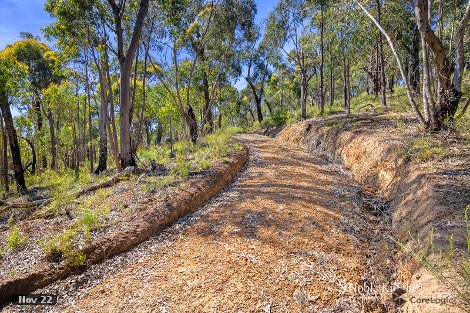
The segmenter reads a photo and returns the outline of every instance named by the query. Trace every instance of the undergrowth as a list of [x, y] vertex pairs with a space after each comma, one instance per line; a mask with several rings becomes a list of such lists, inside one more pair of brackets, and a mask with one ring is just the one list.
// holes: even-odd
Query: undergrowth
[[77, 242], [77, 237], [78, 233], [76, 227], [69, 227], [64, 231], [47, 239], [43, 243], [44, 247], [44, 251], [48, 259], [55, 261], [57, 261], [63, 258], [65, 259], [67, 264], [71, 266], [78, 266], [82, 265], [86, 261], [86, 257], [84, 253], [80, 251]]
[[12, 226], [7, 236], [6, 237], [6, 244], [1, 253], [2, 254], [6, 253], [9, 250], [14, 250], [23, 245], [26, 241], [26, 236], [20, 232], [19, 228], [16, 226]]
[[[228, 128], [220, 129], [213, 133], [200, 138], [196, 144], [189, 141], [183, 140], [174, 143], [172, 152], [169, 144], [164, 144], [143, 149], [138, 158], [148, 168], [151, 160], [170, 168], [170, 176], [181, 177], [186, 177], [191, 174], [209, 169], [215, 159], [219, 159], [227, 156], [231, 153], [241, 149], [241, 145], [232, 139], [235, 134], [243, 130], [239, 128], [229, 127]], [[174, 179], [170, 178], [155, 181], [147, 188], [150, 189], [160, 186], [165, 186], [173, 183]], [[174, 158], [170, 158], [173, 154]]]
[[435, 160], [441, 160], [446, 157], [446, 152], [445, 148], [441, 144], [441, 143], [430, 135], [424, 135], [413, 138], [410, 142], [405, 155], [415, 162], [425, 162]]

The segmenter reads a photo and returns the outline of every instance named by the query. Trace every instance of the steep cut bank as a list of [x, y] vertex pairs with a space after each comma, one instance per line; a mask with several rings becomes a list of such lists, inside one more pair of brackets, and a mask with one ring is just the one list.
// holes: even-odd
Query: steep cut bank
[[[452, 233], [455, 246], [466, 251], [464, 209], [470, 202], [470, 189], [469, 150], [461, 140], [450, 133], [441, 136], [442, 149], [439, 160], [429, 160], [418, 162], [411, 156], [410, 143], [423, 135], [419, 133], [413, 120], [402, 116], [364, 114], [366, 115], [336, 116], [319, 119], [312, 119], [287, 126], [276, 136], [277, 140], [296, 145], [304, 150], [324, 153], [332, 160], [342, 163], [350, 172], [351, 176], [362, 184], [366, 190], [371, 190], [380, 198], [387, 215], [390, 219], [393, 234], [400, 242], [407, 243], [411, 237], [424, 243], [428, 243], [432, 235], [435, 251], [449, 251], [449, 239]], [[421, 284], [424, 292], [447, 292], [432, 276], [421, 268], [413, 269], [414, 274], [407, 283]], [[408, 124], [405, 130], [403, 127], [403, 123]], [[435, 310], [443, 309], [437, 306]]]

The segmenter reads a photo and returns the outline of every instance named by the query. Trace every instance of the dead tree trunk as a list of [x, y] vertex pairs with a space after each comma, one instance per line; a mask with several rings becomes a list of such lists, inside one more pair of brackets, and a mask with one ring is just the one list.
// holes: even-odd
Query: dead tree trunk
[[18, 192], [23, 193], [26, 189], [26, 185], [24, 175], [24, 170], [21, 158], [20, 147], [19, 148], [18, 138], [14, 126], [13, 119], [8, 101], [8, 97], [6, 92], [0, 92], [0, 105], [2, 112], [3, 119], [5, 123], [5, 128], [8, 135], [8, 140], [10, 145], [10, 149], [13, 163], [14, 177], [17, 187]]
[[0, 121], [1, 132], [2, 138], [2, 155], [1, 170], [2, 180], [4, 185], [5, 191], [7, 194], [9, 191], [9, 186], [8, 165], [8, 143], [7, 134], [5, 130], [4, 125], [3, 119], [1, 120]]

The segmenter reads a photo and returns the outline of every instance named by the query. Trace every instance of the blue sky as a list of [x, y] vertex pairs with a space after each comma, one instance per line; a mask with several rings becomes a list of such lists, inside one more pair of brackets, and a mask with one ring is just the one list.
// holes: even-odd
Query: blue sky
[[45, 37], [41, 33], [40, 28], [46, 26], [50, 21], [49, 14], [43, 10], [44, 0], [0, 0], [0, 49], [2, 49], [8, 44], [18, 40], [20, 32], [29, 32], [36, 36], [38, 34], [41, 38]]
[[[44, 39], [40, 29], [51, 22], [49, 14], [43, 10], [44, 0], [0, 0], [0, 49], [3, 49], [6, 45], [19, 39], [19, 32], [29, 32]], [[258, 13], [256, 19], [257, 23], [260, 23], [274, 7], [277, 1], [275, 0], [256, 0], [258, 8]]]

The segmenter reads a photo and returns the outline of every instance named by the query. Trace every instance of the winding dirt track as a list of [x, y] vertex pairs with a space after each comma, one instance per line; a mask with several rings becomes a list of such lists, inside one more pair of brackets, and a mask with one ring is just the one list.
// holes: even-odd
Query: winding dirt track
[[319, 156], [292, 149], [275, 140], [260, 135], [243, 135], [238, 138], [250, 147], [250, 161], [245, 171], [232, 186], [211, 201], [192, 217], [187, 218], [188, 224], [164, 239], [164, 245], [137, 261], [116, 271], [114, 275], [102, 281], [59, 311], [82, 312], [334, 312], [347, 312], [376, 311], [378, 303], [375, 299], [366, 301], [356, 295], [341, 290], [346, 283], [358, 284], [375, 279], [369, 255], [379, 237], [375, 219], [360, 207], [360, 188], [336, 165]]

